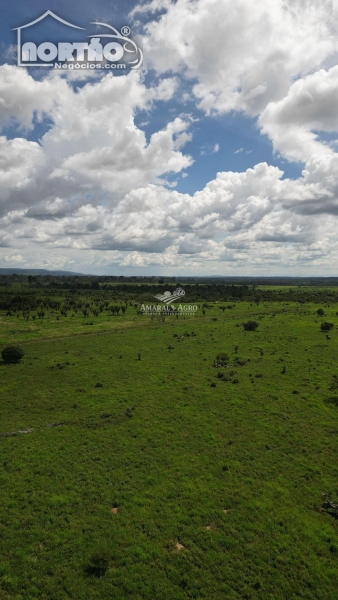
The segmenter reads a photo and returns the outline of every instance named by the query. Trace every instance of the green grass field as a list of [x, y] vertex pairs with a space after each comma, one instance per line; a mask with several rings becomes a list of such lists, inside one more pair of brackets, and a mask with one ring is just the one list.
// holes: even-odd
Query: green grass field
[[[216, 305], [195, 317], [160, 320], [140, 315], [130, 306], [125, 315], [91, 317], [46, 315], [42, 322], [0, 316], [0, 350], [8, 344], [18, 344], [26, 354], [20, 364], [0, 364], [1, 433], [33, 431], [0, 437], [0, 600], [105, 600], [270, 599], [338, 600], [338, 520], [320, 510], [325, 492], [334, 503], [338, 496], [338, 403], [337, 328], [332, 329], [329, 341], [319, 327], [323, 319], [335, 323], [338, 306], [323, 306], [326, 317], [317, 317], [318, 304], [270, 303], [257, 305], [241, 302], [222, 312]], [[227, 352], [231, 360], [224, 367], [214, 368], [214, 360], [219, 352]], [[252, 318], [260, 324], [256, 332], [243, 330], [242, 323]]]

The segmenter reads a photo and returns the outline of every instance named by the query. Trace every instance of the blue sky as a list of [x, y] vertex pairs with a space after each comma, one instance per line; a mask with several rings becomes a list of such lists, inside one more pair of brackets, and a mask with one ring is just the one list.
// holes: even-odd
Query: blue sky
[[[93, 273], [281, 274], [334, 274], [338, 180], [337, 147], [338, 53], [337, 34], [334, 28], [335, 3], [327, 0], [320, 6], [310, 1], [303, 12], [289, 11], [283, 0], [272, 3], [264, 0], [252, 11], [246, 0], [219, 3], [214, 0], [153, 0], [147, 4], [134, 2], [114, 3], [100, 2], [19, 2], [4, 6], [1, 24], [0, 105], [1, 143], [0, 174], [3, 184], [0, 200], [0, 262], [2, 266], [61, 268]], [[86, 28], [86, 32], [67, 28], [50, 17], [27, 31], [38, 45], [44, 41], [84, 41], [86, 35], [100, 31], [89, 23], [97, 20], [115, 27], [130, 26], [134, 37], [144, 50], [144, 65], [139, 71], [93, 73], [89, 71], [56, 73], [52, 68], [16, 67], [16, 34], [12, 29], [35, 20], [48, 9], [72, 24]]]

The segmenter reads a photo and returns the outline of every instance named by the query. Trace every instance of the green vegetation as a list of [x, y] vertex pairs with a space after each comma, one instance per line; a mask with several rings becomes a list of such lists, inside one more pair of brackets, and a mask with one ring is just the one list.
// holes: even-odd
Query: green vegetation
[[[198, 302], [197, 316], [147, 316], [139, 313], [140, 304], [152, 302], [152, 292], [133, 283], [102, 289], [54, 289], [35, 280], [25, 287], [16, 283], [0, 288], [0, 352], [7, 346], [19, 346], [25, 354], [19, 363], [0, 363], [0, 489], [0, 600], [106, 600], [274, 599], [338, 599], [337, 441], [338, 411], [337, 326], [327, 330], [321, 326], [337, 322], [338, 290], [328, 289], [249, 289], [244, 293], [201, 285], [205, 292], [187, 287], [184, 302]], [[259, 325], [254, 332], [243, 327], [248, 321]]]
[[248, 321], [244, 323], [243, 322], [243, 326], [246, 331], [255, 331], [259, 325], [260, 324], [254, 321]]
[[20, 361], [23, 357], [24, 355], [24, 351], [20, 348], [16, 346], [7, 346], [2, 350], [1, 355], [4, 362], [5, 363], [16, 363]]

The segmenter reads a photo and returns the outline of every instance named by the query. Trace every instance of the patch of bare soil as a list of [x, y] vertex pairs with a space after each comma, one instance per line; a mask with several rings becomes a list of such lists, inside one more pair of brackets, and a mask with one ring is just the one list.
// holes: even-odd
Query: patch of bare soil
[[184, 549], [184, 546], [178, 542], [177, 542], [175, 546], [177, 552], [182, 551], [180, 550]]

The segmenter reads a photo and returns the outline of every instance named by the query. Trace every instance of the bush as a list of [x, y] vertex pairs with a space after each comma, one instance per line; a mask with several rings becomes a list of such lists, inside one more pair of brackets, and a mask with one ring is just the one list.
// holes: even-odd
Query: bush
[[244, 330], [249, 331], [254, 331], [258, 328], [259, 324], [257, 322], [253, 321], [249, 321], [245, 323], [243, 323]]
[[338, 407], [338, 397], [336, 396], [332, 397], [329, 398], [325, 399], [324, 398], [324, 403], [333, 404], [333, 405]]
[[110, 554], [108, 549], [104, 548], [99, 548], [93, 552], [89, 558], [87, 565], [85, 567], [85, 572], [89, 575], [91, 575], [98, 578], [104, 576], [109, 567], [110, 558]]
[[20, 348], [15, 346], [8, 346], [3, 349], [1, 354], [2, 358], [5, 363], [16, 363], [20, 361], [20, 359], [22, 359], [24, 355], [24, 351]]
[[321, 325], [321, 330], [324, 331], [330, 331], [334, 326], [334, 324], [333, 323], [323, 322]]
[[331, 383], [329, 387], [330, 390], [334, 390], [338, 389], [338, 378], [335, 374], [332, 379]]
[[216, 357], [216, 360], [222, 362], [228, 362], [229, 360], [229, 355], [227, 353], [223, 352], [219, 353], [218, 354]]
[[219, 353], [218, 353], [214, 362], [214, 366], [217, 367], [221, 367], [225, 366], [228, 362], [229, 360], [229, 356], [227, 353], [223, 352]]
[[320, 308], [320, 309], [317, 310], [317, 314], [320, 316], [323, 316], [324, 314], [324, 310]]
[[248, 361], [244, 359], [242, 359], [238, 357], [236, 357], [234, 362], [238, 365], [240, 366], [244, 366]]

